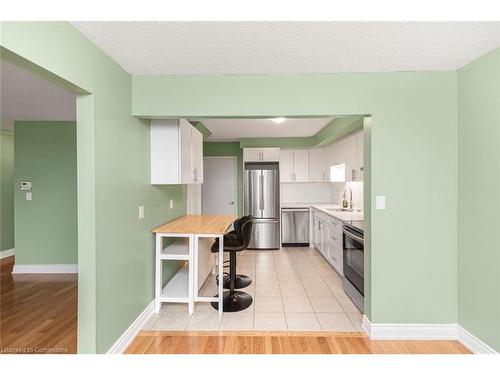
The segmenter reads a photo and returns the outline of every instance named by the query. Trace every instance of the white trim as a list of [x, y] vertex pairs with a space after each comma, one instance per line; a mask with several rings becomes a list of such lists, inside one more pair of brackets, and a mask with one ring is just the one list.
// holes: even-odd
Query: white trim
[[476, 354], [497, 354], [497, 352], [493, 349], [459, 325], [454, 323], [450, 324], [372, 324], [364, 314], [362, 320], [362, 328], [371, 340], [456, 340]]
[[0, 251], [0, 259], [3, 259], [8, 257], [16, 255], [15, 254], [15, 248], [11, 248], [6, 250]]
[[461, 343], [475, 354], [498, 354], [496, 351], [485, 343], [462, 327], [462, 326], [458, 325], [457, 330], [457, 340]]
[[30, 265], [16, 265], [15, 263], [12, 274], [42, 273], [78, 273], [78, 264], [48, 264], [36, 265], [38, 264]]
[[152, 316], [154, 313], [154, 307], [155, 301], [153, 300], [141, 313], [136, 319], [125, 331], [115, 343], [111, 347], [106, 354], [120, 354], [124, 353], [127, 348], [144, 325]]

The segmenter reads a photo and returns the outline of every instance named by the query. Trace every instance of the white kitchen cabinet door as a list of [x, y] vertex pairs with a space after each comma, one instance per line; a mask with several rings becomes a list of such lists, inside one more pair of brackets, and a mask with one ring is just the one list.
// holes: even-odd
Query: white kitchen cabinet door
[[293, 150], [280, 150], [279, 154], [280, 182], [294, 182], [293, 175]]
[[192, 148], [191, 131], [192, 125], [185, 120], [180, 120], [179, 125], [180, 161], [180, 180], [181, 184], [186, 184], [194, 182], [194, 177], [192, 165]]
[[294, 182], [309, 182], [309, 152], [306, 148], [302, 150], [294, 150]]
[[364, 132], [362, 131], [356, 134], [356, 147], [357, 151], [356, 156], [356, 181], [363, 181], [364, 179]]
[[342, 139], [336, 143], [338, 147], [339, 157], [339, 164], [345, 164], [345, 181], [355, 181], [356, 163], [356, 135], [350, 135], [347, 137]]
[[309, 149], [309, 182], [321, 182], [329, 180], [328, 165], [326, 158], [326, 148], [322, 147], [323, 148], [315, 148]]
[[273, 147], [271, 148], [261, 148], [262, 161], [279, 161], [279, 153], [280, 149], [278, 148]]
[[245, 162], [260, 161], [261, 161], [262, 152], [261, 148], [244, 148], [243, 151], [243, 158]]
[[196, 129], [192, 127], [191, 139], [192, 141], [192, 158], [193, 180], [194, 183], [203, 183], [203, 134]]
[[329, 249], [328, 259], [330, 263], [337, 271], [342, 277], [343, 275], [343, 257], [342, 248], [338, 246], [335, 242], [333, 238], [331, 238], [331, 245]]

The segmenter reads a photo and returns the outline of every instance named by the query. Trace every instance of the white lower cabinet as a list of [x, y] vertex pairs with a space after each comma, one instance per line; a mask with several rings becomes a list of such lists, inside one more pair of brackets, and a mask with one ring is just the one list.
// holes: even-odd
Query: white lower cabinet
[[312, 236], [311, 238], [312, 246], [317, 249], [336, 271], [343, 277], [343, 261], [342, 228], [342, 222], [339, 220], [315, 210], [312, 210], [311, 218], [312, 222]]

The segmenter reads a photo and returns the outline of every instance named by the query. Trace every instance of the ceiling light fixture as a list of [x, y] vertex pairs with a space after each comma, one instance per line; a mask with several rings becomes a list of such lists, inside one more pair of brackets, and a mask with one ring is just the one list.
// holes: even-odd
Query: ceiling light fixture
[[273, 118], [272, 121], [277, 124], [284, 123], [282, 122], [286, 121], [286, 118], [284, 117], [276, 117], [278, 118]]

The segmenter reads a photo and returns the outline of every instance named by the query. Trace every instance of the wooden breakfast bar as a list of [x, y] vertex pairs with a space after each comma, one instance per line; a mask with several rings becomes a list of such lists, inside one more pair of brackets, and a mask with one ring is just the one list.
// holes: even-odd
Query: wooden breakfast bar
[[[210, 247], [213, 239], [219, 238], [219, 250], [217, 271], [219, 275], [219, 280], [223, 280], [223, 247], [224, 235], [237, 217], [230, 215], [219, 216], [213, 215], [187, 215], [162, 225], [152, 230], [156, 237], [155, 276], [155, 312], [159, 313], [162, 302], [181, 303], [187, 303], [189, 314], [194, 313], [194, 302], [218, 302], [218, 312], [222, 315], [223, 282], [218, 283], [218, 297], [205, 297], [199, 296], [199, 288], [206, 278], [208, 273], [213, 270], [213, 262], [207, 261], [211, 258]], [[168, 260], [182, 261], [186, 262], [164, 287], [163, 285], [162, 272], [163, 262]], [[165, 238], [171, 239], [165, 248], [163, 242]]]

